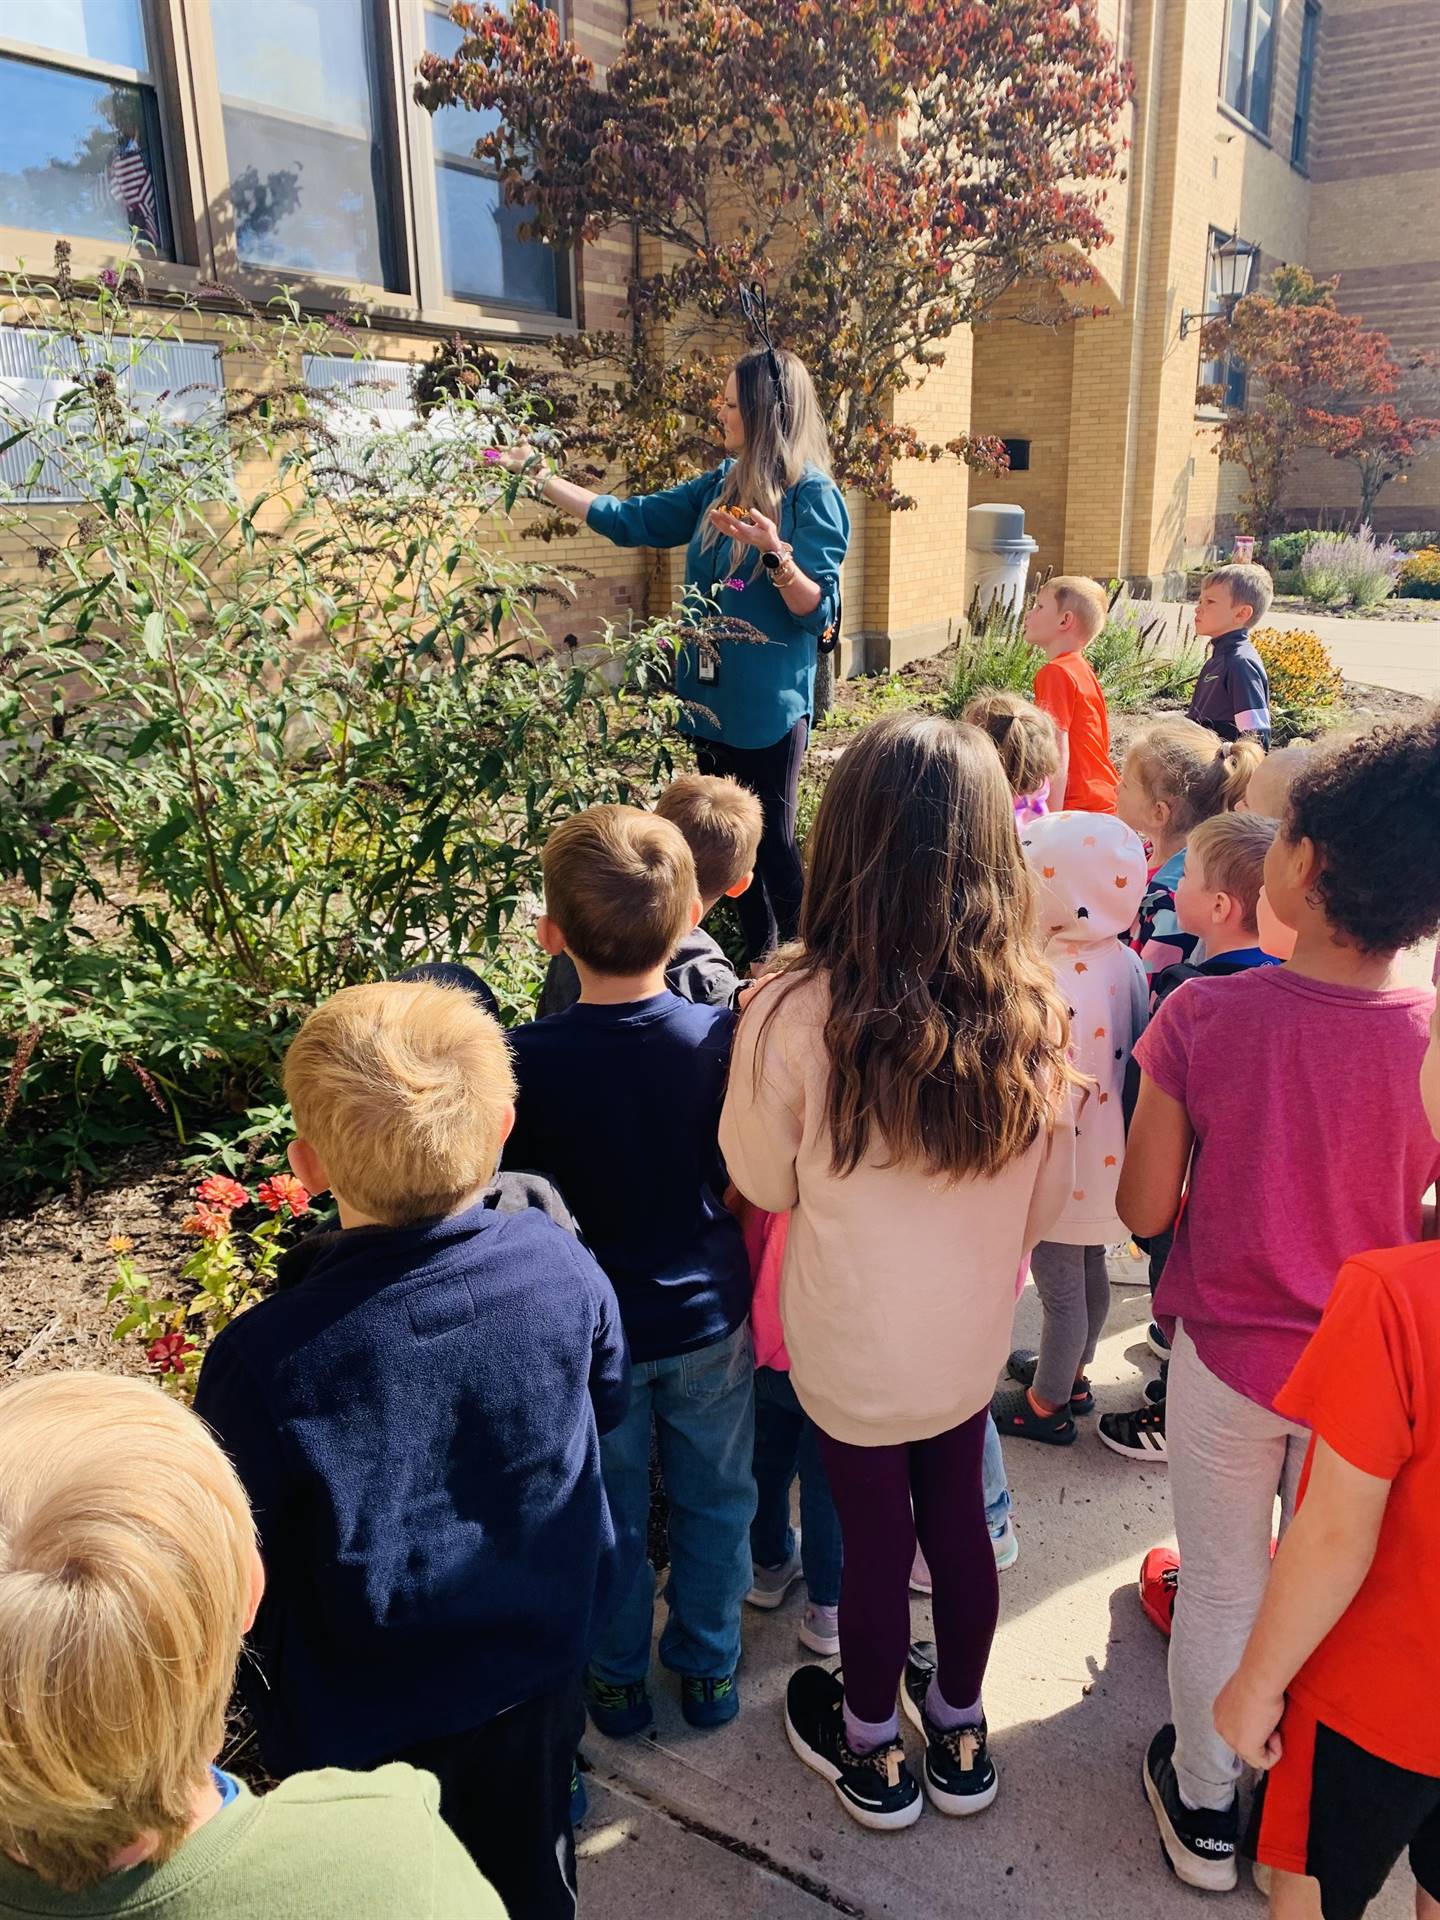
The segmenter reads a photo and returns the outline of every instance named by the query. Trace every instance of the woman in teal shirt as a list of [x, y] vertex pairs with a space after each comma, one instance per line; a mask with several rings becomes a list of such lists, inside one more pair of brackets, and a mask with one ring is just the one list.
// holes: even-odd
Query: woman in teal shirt
[[[758, 795], [765, 826], [752, 887], [737, 903], [750, 956], [757, 959], [797, 930], [803, 879], [795, 832], [797, 785], [813, 711], [818, 639], [838, 620], [841, 569], [849, 542], [849, 517], [832, 473], [827, 433], [808, 371], [792, 353], [761, 351], [742, 356], [729, 378], [719, 412], [726, 458], [718, 467], [666, 491], [625, 501], [591, 492], [552, 473], [539, 486], [542, 497], [620, 546], [686, 547], [686, 595], [697, 607], [759, 630], [755, 640], [721, 639], [684, 647], [677, 662], [677, 691], [686, 704], [680, 725], [694, 738], [701, 772], [731, 775]], [[530, 448], [509, 449], [505, 463], [518, 471], [534, 458]]]

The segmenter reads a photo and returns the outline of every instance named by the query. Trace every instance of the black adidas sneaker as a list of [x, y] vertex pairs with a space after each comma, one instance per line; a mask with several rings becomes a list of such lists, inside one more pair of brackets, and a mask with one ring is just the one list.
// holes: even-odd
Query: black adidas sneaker
[[908, 1768], [899, 1737], [866, 1754], [856, 1755], [847, 1743], [843, 1713], [843, 1686], [839, 1675], [815, 1664], [796, 1669], [788, 1683], [785, 1709], [786, 1729], [791, 1746], [804, 1763], [832, 1783], [842, 1806], [859, 1825], [881, 1831], [910, 1827], [920, 1816], [924, 1803], [918, 1785]]
[[1160, 1402], [1131, 1411], [1103, 1415], [1098, 1424], [1098, 1437], [1108, 1449], [1138, 1464], [1168, 1464], [1165, 1402], [1162, 1398]]
[[925, 1699], [936, 1668], [936, 1651], [933, 1641], [912, 1642], [903, 1677], [901, 1695], [904, 1712], [925, 1738], [924, 1788], [933, 1805], [944, 1814], [963, 1817], [983, 1811], [992, 1804], [998, 1793], [998, 1774], [987, 1750], [987, 1729], [984, 1721], [947, 1731], [934, 1727], [925, 1714]]
[[1237, 1886], [1238, 1799], [1222, 1812], [1187, 1808], [1181, 1798], [1173, 1762], [1176, 1735], [1173, 1725], [1166, 1725], [1154, 1736], [1144, 1762], [1143, 1784], [1158, 1827], [1165, 1859], [1182, 1882], [1202, 1891], [1227, 1892]]

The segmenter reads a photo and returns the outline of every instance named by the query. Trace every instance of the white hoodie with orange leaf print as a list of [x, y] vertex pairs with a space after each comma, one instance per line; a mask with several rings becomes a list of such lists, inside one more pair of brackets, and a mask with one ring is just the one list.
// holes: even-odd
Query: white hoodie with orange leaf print
[[1144, 844], [1117, 816], [1074, 811], [1048, 814], [1020, 830], [1021, 843], [1040, 887], [1039, 931], [1071, 1018], [1071, 1061], [1091, 1084], [1076, 1097], [1076, 1171], [1073, 1190], [1062, 1217], [1045, 1235], [1049, 1241], [1073, 1245], [1107, 1245], [1129, 1237], [1114, 1208], [1125, 1140], [1121, 1098], [1126, 1065], [1148, 1015], [1148, 990], [1143, 965], [1122, 938], [1133, 922], [1147, 878]]

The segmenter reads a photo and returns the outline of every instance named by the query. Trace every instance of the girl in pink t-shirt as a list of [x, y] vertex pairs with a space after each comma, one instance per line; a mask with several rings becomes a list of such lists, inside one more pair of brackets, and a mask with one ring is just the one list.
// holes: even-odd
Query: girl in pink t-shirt
[[1420, 1238], [1423, 1196], [1440, 1175], [1440, 1155], [1416, 1091], [1433, 996], [1403, 986], [1396, 956], [1440, 927], [1440, 708], [1407, 727], [1382, 729], [1345, 749], [1318, 753], [1293, 785], [1286, 819], [1265, 861], [1269, 906], [1297, 935], [1286, 964], [1182, 985], [1162, 1006], [1135, 1050], [1143, 1076], [1117, 1199], [1120, 1215], [1138, 1235], [1164, 1231], [1189, 1191], [1155, 1303], [1173, 1343], [1167, 1402], [1170, 1481], [1183, 1570], [1169, 1659], [1173, 1724], [1156, 1735], [1146, 1760], [1145, 1783], [1168, 1859], [1187, 1883], [1216, 1891], [1235, 1885], [1239, 1759], [1214, 1729], [1212, 1704], [1241, 1657], [1269, 1575], [1273, 1501], [1291, 1508], [1309, 1435], [1274, 1410], [1274, 1400], [1319, 1322], [1340, 1265], [1360, 1252]]

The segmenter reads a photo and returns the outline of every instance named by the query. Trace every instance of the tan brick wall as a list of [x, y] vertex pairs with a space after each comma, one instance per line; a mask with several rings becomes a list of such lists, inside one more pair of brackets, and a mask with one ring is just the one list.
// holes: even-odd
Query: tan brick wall
[[[1322, 19], [1310, 162], [1313, 183], [1307, 261], [1318, 274], [1340, 274], [1339, 304], [1389, 335], [1398, 353], [1416, 350], [1440, 352], [1440, 40], [1440, 5], [1434, 0], [1327, 0]], [[1432, 451], [1407, 477], [1382, 493], [1375, 519], [1381, 529], [1440, 528], [1440, 451]], [[1333, 518], [1358, 506], [1358, 480], [1352, 466], [1315, 458], [1302, 464], [1287, 500], [1296, 515]]]
[[[1435, 113], [1435, 74], [1440, 68], [1440, 0], [1325, 0], [1307, 174], [1288, 163], [1305, 0], [1280, 0], [1276, 75], [1268, 138], [1243, 125], [1218, 98], [1227, 0], [1099, 0], [1100, 21], [1136, 69], [1136, 98], [1125, 117], [1127, 179], [1107, 184], [1105, 212], [1114, 239], [1094, 261], [1102, 316], [1051, 332], [1019, 321], [1023, 290], [988, 323], [950, 343], [947, 364], [904, 397], [902, 416], [938, 442], [968, 430], [1029, 439], [1030, 472], [978, 480], [952, 462], [905, 465], [895, 477], [918, 505], [902, 515], [852, 499], [853, 539], [844, 582], [847, 636], [874, 636], [869, 657], [879, 665], [940, 642], [965, 607], [965, 515], [970, 502], [1011, 498], [1023, 507], [1043, 564], [1108, 577], [1166, 575], [1230, 534], [1244, 476], [1217, 460], [1212, 425], [1197, 415], [1198, 338], [1179, 339], [1181, 312], [1203, 307], [1209, 229], [1235, 230], [1260, 246], [1266, 267], [1288, 259], [1342, 275], [1342, 301], [1405, 345], [1440, 347], [1440, 116]], [[546, 618], [555, 632], [593, 633], [600, 623], [667, 607], [679, 587], [681, 556], [621, 551], [585, 533], [535, 552], [583, 574], [578, 606]], [[617, 229], [585, 248], [579, 260], [577, 320], [591, 328], [624, 328], [634, 237]], [[1382, 525], [1440, 525], [1440, 453], [1382, 499]], [[625, 0], [579, 0], [572, 28], [602, 72], [624, 36]], [[1293, 505], [1308, 512], [1337, 512], [1356, 495], [1353, 476], [1333, 463], [1311, 462], [1297, 474]], [[429, 353], [429, 338], [376, 331], [366, 339], [366, 353], [411, 360]], [[636, 17], [653, 17], [657, 0], [633, 0]]]
[[[1204, 307], [1209, 230], [1236, 231], [1260, 247], [1262, 273], [1287, 260], [1342, 274], [1341, 302], [1392, 333], [1398, 347], [1440, 347], [1440, 119], [1434, 113], [1434, 77], [1440, 57], [1440, 5], [1431, 0], [1326, 0], [1311, 114], [1310, 175], [1289, 164], [1304, 11], [1303, 0], [1282, 0], [1268, 136], [1248, 127], [1219, 99], [1225, 0], [1134, 0], [1122, 25], [1137, 78], [1124, 226], [1103, 262], [1110, 276], [1108, 315], [1076, 326], [1068, 347], [1041, 347], [1010, 317], [976, 340], [976, 427], [1009, 433], [1046, 414], [1068, 383], [1070, 419], [1063, 439], [1064, 471], [1040, 470], [1009, 483], [1049, 553], [1059, 546], [1066, 567], [1101, 574], [1164, 575], [1231, 535], [1245, 479], [1239, 467], [1219, 462], [1212, 421], [1196, 408], [1199, 337], [1179, 338], [1181, 314]], [[1396, 526], [1440, 524], [1440, 453], [1383, 496], [1380, 522]], [[1335, 462], [1314, 461], [1298, 469], [1295, 503], [1332, 513], [1358, 496], [1353, 474]]]
[[[944, 642], [948, 626], [962, 617], [967, 596], [964, 569], [966, 513], [971, 499], [998, 497], [978, 490], [985, 485], [953, 458], [934, 463], [905, 461], [896, 469], [896, 487], [916, 500], [915, 508], [894, 514], [873, 505], [865, 511], [864, 586], [867, 632], [889, 643], [875, 646], [872, 665], [894, 665]], [[896, 417], [939, 445], [967, 430], [971, 419], [972, 341], [964, 331], [947, 342], [945, 365], [930, 371], [923, 384], [902, 395]]]
[[1034, 565], [1062, 572], [1065, 566], [1066, 509], [1069, 477], [1068, 443], [1072, 429], [1072, 375], [1077, 327], [1095, 326], [1094, 321], [1052, 328], [1017, 322], [1014, 313], [1024, 305], [1024, 293], [1008, 299], [991, 320], [974, 330], [972, 431], [1030, 441], [1029, 471], [1008, 473], [997, 480], [977, 477], [971, 482], [975, 500], [996, 498], [1014, 502], [1026, 511], [1026, 530], [1039, 544]]

